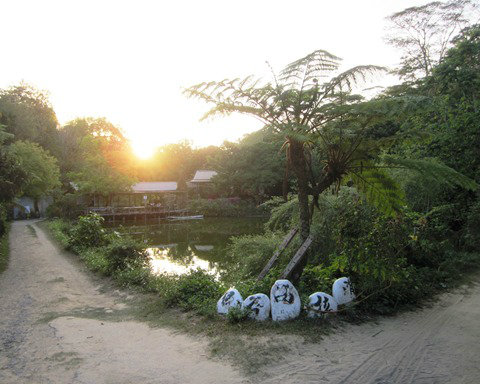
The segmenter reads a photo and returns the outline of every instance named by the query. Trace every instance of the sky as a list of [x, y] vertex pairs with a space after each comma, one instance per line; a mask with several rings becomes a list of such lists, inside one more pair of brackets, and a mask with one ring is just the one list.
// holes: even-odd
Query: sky
[[47, 92], [61, 125], [77, 117], [105, 117], [123, 130], [139, 156], [146, 157], [158, 146], [187, 139], [195, 146], [218, 145], [225, 140], [236, 140], [262, 126], [258, 121], [247, 116], [220, 117], [204, 122], [198, 121], [209, 105], [183, 96], [182, 89], [201, 82], [254, 75], [268, 77], [267, 60], [277, 72], [291, 62], [317, 49], [324, 49], [344, 59], [342, 66], [346, 69], [355, 65], [372, 64], [394, 67], [399, 61], [400, 53], [385, 43], [386, 16], [411, 6], [423, 5], [429, 1], [409, 0], [295, 0], [245, 0], [238, 2], [224, 0], [126, 1], [88, 0], [76, 1], [0, 0], [1, 17], [2, 55], [0, 62], [0, 88], [15, 85], [23, 81]]

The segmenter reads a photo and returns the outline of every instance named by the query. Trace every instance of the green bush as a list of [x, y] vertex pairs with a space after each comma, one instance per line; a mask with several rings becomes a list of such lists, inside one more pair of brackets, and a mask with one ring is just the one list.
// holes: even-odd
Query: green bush
[[217, 217], [232, 217], [253, 216], [264, 215], [268, 213], [267, 209], [263, 207], [257, 207], [253, 202], [244, 200], [224, 198], [219, 198], [217, 199], [198, 199], [190, 200], [188, 204], [188, 210], [194, 214], [202, 214], [206, 216]]
[[235, 307], [231, 307], [228, 311], [226, 317], [228, 322], [232, 324], [234, 324], [242, 322], [247, 320], [251, 310], [247, 308]]
[[58, 194], [54, 195], [54, 202], [47, 208], [46, 213], [48, 218], [57, 218], [76, 219], [81, 211], [85, 209], [85, 205], [78, 202], [82, 200], [80, 195], [68, 193], [66, 194]]
[[[265, 225], [266, 229], [273, 231], [287, 231], [292, 228], [298, 225], [299, 217], [298, 211], [299, 211], [298, 199], [299, 198], [295, 197], [290, 200], [280, 205], [278, 205], [272, 208], [270, 217], [268, 221]], [[279, 201], [276, 198], [274, 201], [275, 202]]]
[[108, 233], [102, 226], [104, 221], [103, 217], [95, 213], [91, 213], [85, 216], [80, 216], [76, 223], [69, 232], [69, 247], [75, 250], [86, 248], [103, 246], [108, 243]]
[[106, 260], [108, 261], [109, 271], [112, 273], [119, 270], [129, 270], [139, 268], [145, 268], [148, 264], [148, 256], [142, 244], [135, 240], [129, 237], [116, 237], [112, 236], [110, 243], [106, 246], [104, 251]]
[[69, 247], [70, 241], [69, 233], [72, 226], [69, 222], [59, 219], [55, 219], [47, 221], [47, 226], [55, 238], [60, 244], [63, 248], [67, 249]]
[[152, 276], [150, 270], [148, 266], [136, 265], [132, 265], [124, 269], [117, 269], [113, 275], [116, 281], [123, 286], [138, 286], [144, 288], [149, 291], [148, 287]]
[[178, 306], [183, 309], [188, 310], [195, 310], [205, 315], [210, 315], [215, 313], [216, 303], [224, 292], [225, 288], [211, 275], [200, 269], [176, 277], [173, 289], [169, 291], [167, 296], [165, 297], [167, 305], [172, 306]]
[[466, 227], [464, 239], [466, 248], [472, 251], [480, 251], [480, 196], [477, 196], [477, 201], [469, 207], [466, 219]]
[[248, 235], [232, 238], [231, 243], [227, 248], [227, 252], [232, 260], [232, 264], [226, 276], [223, 277], [229, 280], [243, 280], [257, 277], [267, 262], [271, 257], [282, 240], [281, 234], [269, 232], [263, 235]]
[[111, 270], [109, 262], [105, 254], [105, 248], [91, 248], [89, 249], [82, 249], [79, 254], [81, 259], [85, 262], [86, 266], [91, 270], [95, 272], [98, 272], [104, 275], [108, 276], [111, 274]]

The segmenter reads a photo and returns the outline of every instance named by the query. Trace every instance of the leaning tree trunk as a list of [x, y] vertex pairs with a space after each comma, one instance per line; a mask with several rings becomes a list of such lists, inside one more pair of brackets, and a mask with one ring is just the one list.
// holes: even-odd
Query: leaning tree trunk
[[[308, 181], [307, 162], [305, 156], [303, 143], [292, 139], [289, 139], [289, 154], [291, 167], [297, 181], [299, 206], [300, 226], [300, 234], [302, 242], [306, 240], [310, 233], [310, 214], [308, 197], [309, 193]], [[291, 272], [289, 278], [294, 284], [298, 282], [305, 266], [308, 260], [308, 251]]]
[[[310, 231], [312, 213], [309, 207], [309, 202], [308, 198], [311, 191], [308, 184], [309, 180], [308, 175], [307, 161], [304, 150], [303, 143], [290, 139], [289, 151], [291, 168], [297, 180], [300, 221], [300, 232], [302, 243], [309, 237]], [[308, 260], [309, 251], [307, 251], [290, 273], [285, 277], [290, 279], [295, 285], [299, 281]], [[335, 177], [330, 173], [325, 173], [319, 183], [314, 188], [314, 192], [316, 197], [329, 188], [335, 182]]]

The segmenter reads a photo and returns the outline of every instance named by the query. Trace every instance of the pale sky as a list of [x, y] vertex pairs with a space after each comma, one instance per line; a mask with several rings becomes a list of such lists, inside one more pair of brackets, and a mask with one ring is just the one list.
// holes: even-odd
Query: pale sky
[[123, 129], [138, 152], [147, 155], [156, 146], [188, 139], [196, 146], [217, 145], [226, 140], [236, 140], [246, 133], [260, 128], [260, 122], [245, 116], [218, 118], [208, 122], [197, 121], [209, 106], [182, 96], [182, 88], [204, 81], [267, 74], [266, 60], [278, 71], [287, 64], [317, 49], [324, 49], [344, 59], [344, 68], [362, 64], [393, 66], [399, 61], [399, 53], [384, 43], [386, 16], [405, 8], [425, 4], [430, 1], [408, 0], [306, 0], [288, 1], [280, 0], [232, 1], [224, 0], [130, 1], [0, 0], [1, 17], [0, 33], [2, 37], [0, 67], [0, 87], [4, 88], [24, 81], [50, 93], [51, 102], [61, 124], [77, 117], [89, 116], [106, 118]]

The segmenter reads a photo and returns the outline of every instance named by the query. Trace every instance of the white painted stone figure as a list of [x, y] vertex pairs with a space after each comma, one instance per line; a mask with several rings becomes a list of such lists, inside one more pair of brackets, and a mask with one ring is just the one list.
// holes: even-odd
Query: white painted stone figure
[[309, 296], [308, 313], [308, 317], [312, 318], [316, 318], [321, 317], [324, 313], [337, 311], [338, 306], [336, 300], [331, 296], [323, 292], [316, 292]]
[[287, 280], [277, 280], [273, 286], [272, 286], [270, 295], [272, 319], [274, 321], [282, 321], [296, 318], [300, 314], [301, 302], [298, 292], [291, 282]]
[[264, 321], [269, 319], [270, 313], [270, 300], [267, 295], [262, 293], [258, 293], [260, 294], [256, 294], [248, 296], [243, 303], [243, 308], [249, 310], [249, 318], [260, 321]]
[[356, 298], [352, 284], [349, 278], [344, 277], [336, 280], [333, 284], [332, 290], [332, 294], [334, 298], [338, 304], [346, 304], [352, 301]]
[[237, 290], [232, 288], [227, 291], [220, 299], [217, 303], [217, 312], [220, 314], [227, 314], [231, 307], [237, 307], [241, 308], [243, 303], [243, 299], [241, 295]]

